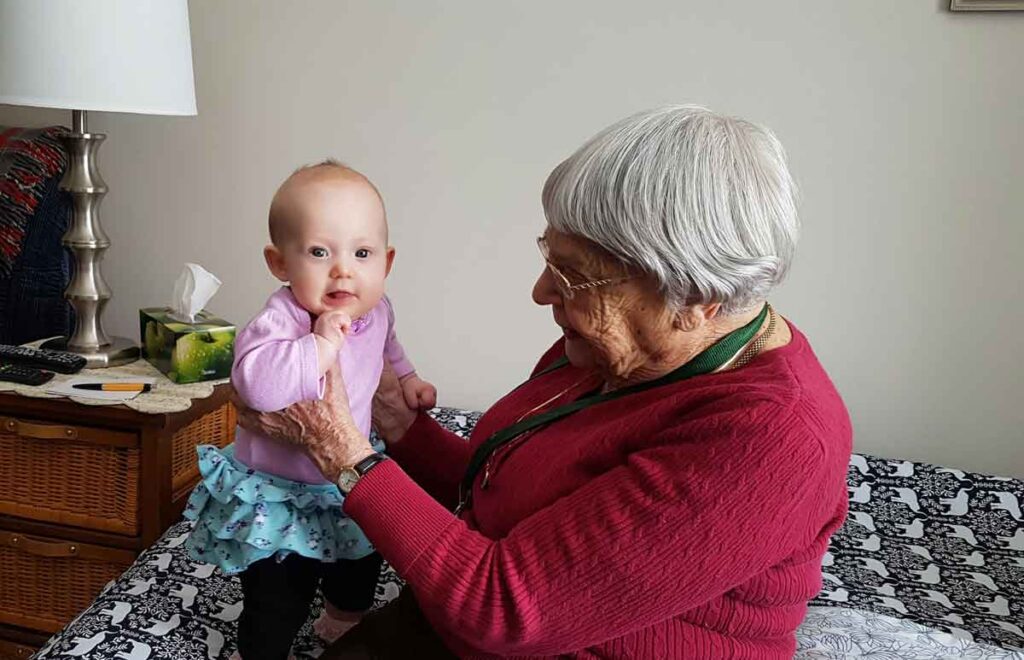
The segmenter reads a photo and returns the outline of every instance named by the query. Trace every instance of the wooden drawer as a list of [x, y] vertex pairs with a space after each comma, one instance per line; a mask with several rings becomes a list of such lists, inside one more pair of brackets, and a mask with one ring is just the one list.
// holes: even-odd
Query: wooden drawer
[[0, 417], [0, 514], [133, 536], [139, 533], [139, 482], [141, 455], [137, 434], [88, 426], [46, 423], [19, 417]]
[[122, 574], [134, 561], [135, 553], [125, 550], [114, 549], [68, 541], [18, 534], [0, 530], [0, 623], [50, 632], [57, 632], [95, 599], [106, 583]]
[[11, 641], [0, 639], [0, 660], [27, 660], [37, 649]]

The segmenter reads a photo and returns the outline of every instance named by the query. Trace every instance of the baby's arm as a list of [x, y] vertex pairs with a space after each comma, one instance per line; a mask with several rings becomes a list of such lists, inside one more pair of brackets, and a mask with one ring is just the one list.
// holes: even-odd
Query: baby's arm
[[326, 312], [318, 317], [313, 326], [314, 339], [318, 348], [319, 364], [319, 375], [323, 376], [337, 361], [338, 354], [351, 327], [352, 321], [348, 314], [339, 310]]
[[236, 336], [234, 365], [232, 371], [232, 385], [245, 403], [255, 410], [264, 411], [279, 410], [299, 401], [319, 399], [322, 394], [323, 381], [320, 377], [321, 352], [315, 335], [282, 312], [274, 309], [264, 309]]
[[433, 408], [436, 404], [436, 388], [430, 383], [420, 378], [415, 371], [414, 367], [407, 357], [403, 348], [397, 338], [395, 327], [395, 318], [393, 309], [389, 299], [384, 298], [388, 313], [389, 328], [384, 350], [385, 359], [390, 363], [400, 381], [407, 404], [412, 408]]

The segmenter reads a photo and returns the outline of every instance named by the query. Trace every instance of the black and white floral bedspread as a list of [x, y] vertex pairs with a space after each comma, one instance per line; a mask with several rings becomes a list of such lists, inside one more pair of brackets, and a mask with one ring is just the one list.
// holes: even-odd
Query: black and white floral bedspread
[[[1024, 483], [919, 464], [854, 455], [849, 472], [851, 511], [848, 523], [834, 536], [824, 567], [825, 587], [798, 633], [798, 658], [875, 658], [896, 659], [967, 658], [1024, 658], [1024, 528], [1020, 507], [1024, 500]], [[108, 660], [189, 659], [220, 660], [235, 651], [235, 635], [241, 604], [240, 583], [188, 558], [183, 546], [190, 528], [186, 521], [175, 525], [120, 578], [109, 585], [94, 603], [35, 656], [41, 660], [72, 657]], [[323, 648], [310, 623], [322, 606], [318, 596], [311, 619], [301, 631], [293, 650], [298, 658], [315, 658]], [[432, 411], [445, 426], [466, 436], [480, 414], [450, 409]], [[397, 596], [402, 582], [386, 564], [376, 595], [376, 607]]]
[[1024, 652], [1016, 651], [977, 643], [934, 628], [930, 628], [909, 619], [902, 619], [868, 611], [847, 608], [812, 606], [797, 633], [798, 648], [794, 658], [798, 660], [838, 660], [850, 658], [870, 658], [876, 660], [929, 660], [963, 658], [990, 660], [1024, 660]]
[[849, 469], [850, 509], [849, 520], [833, 538], [824, 562], [824, 590], [814, 604], [850, 607], [888, 614], [952, 632], [959, 637], [1024, 650], [1024, 525], [1021, 508], [1024, 503], [1024, 481], [975, 474], [924, 464], [853, 455]]

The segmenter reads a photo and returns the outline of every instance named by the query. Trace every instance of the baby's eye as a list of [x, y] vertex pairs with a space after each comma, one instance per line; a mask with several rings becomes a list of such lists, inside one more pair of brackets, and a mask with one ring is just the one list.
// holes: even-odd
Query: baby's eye
[[356, 257], [362, 259], [369, 257], [370, 253], [369, 249], [361, 248], [356, 251], [355, 254]]
[[313, 247], [309, 249], [309, 254], [314, 257], [320, 259], [325, 258], [329, 256], [328, 249], [321, 247]]

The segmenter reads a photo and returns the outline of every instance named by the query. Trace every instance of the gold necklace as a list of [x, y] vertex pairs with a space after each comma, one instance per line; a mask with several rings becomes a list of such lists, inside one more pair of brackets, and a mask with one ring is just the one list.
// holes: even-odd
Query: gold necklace
[[[776, 325], [776, 316], [773, 308], [768, 304], [769, 323], [765, 330], [742, 346], [733, 357], [718, 369], [714, 373], [730, 368], [739, 368], [747, 364], [762, 350], [773, 333]], [[533, 434], [534, 429], [524, 433], [514, 441], [492, 454], [485, 463], [481, 480], [481, 489], [486, 489], [495, 469], [500, 462], [498, 456], [506, 455], [516, 446]], [[586, 381], [593, 376], [588, 374], [551, 397], [530, 409], [518, 417], [515, 423], [520, 422], [533, 413], [557, 400]]]
[[592, 375], [588, 374], [548, 399], [530, 409], [516, 419], [516, 423], [521, 421], [532, 413], [554, 401], [592, 377]]
[[[491, 454], [485, 463], [481, 480], [481, 489], [485, 490], [488, 486], [491, 478], [499, 463], [499, 457], [506, 455], [516, 446], [533, 434], [536, 428], [522, 434], [512, 442]], [[517, 418], [515, 423], [518, 423], [533, 413], [553, 402], [591, 378], [593, 374], [588, 374], [551, 397], [530, 409]]]
[[749, 342], [739, 349], [735, 355], [728, 361], [716, 370], [715, 373], [727, 370], [740, 368], [744, 366], [754, 359], [763, 349], [774, 332], [776, 325], [776, 314], [770, 304], [767, 304], [769, 317], [766, 329], [761, 333], [752, 338]]

